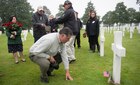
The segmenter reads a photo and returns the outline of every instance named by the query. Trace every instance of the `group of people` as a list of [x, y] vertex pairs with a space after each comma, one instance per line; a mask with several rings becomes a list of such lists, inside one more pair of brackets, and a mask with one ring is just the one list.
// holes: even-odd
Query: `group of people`
[[[69, 72], [69, 63], [73, 62], [76, 60], [75, 53], [75, 49], [74, 47], [76, 43], [75, 41], [77, 40], [77, 44], [78, 48], [81, 48], [80, 41], [80, 30], [82, 27], [82, 23], [78, 17], [78, 12], [75, 12], [70, 1], [65, 1], [63, 6], [65, 10], [64, 14], [59, 18], [57, 18], [57, 19], [52, 16], [49, 17], [49, 21], [48, 18], [44, 13], [43, 8], [44, 7], [38, 7], [37, 12], [33, 14], [32, 20], [33, 24], [33, 30], [34, 44], [30, 47], [29, 52], [29, 58], [40, 67], [41, 74], [40, 78], [42, 82], [48, 83], [48, 76], [53, 76], [52, 71], [59, 68], [59, 64], [62, 62], [63, 62], [65, 69], [65, 76], [66, 80], [73, 80]], [[10, 20], [11, 24], [7, 26], [7, 25], [8, 24], [2, 25], [6, 27], [6, 32], [8, 39], [8, 49], [10, 53], [12, 52], [14, 56], [15, 59], [15, 63], [18, 63], [18, 51], [24, 63], [26, 61], [23, 56], [23, 47], [21, 39], [21, 30], [22, 25], [20, 23], [16, 22], [16, 18], [14, 15]], [[99, 45], [98, 41], [99, 31], [99, 21], [96, 17], [96, 12], [92, 10], [91, 10], [89, 14], [90, 17], [88, 21], [87, 20], [86, 29], [84, 35], [86, 35], [88, 37], [89, 41], [89, 47], [92, 52], [95, 52], [95, 48], [97, 44], [97, 46], [98, 52], [99, 50]], [[63, 28], [58, 32], [57, 30], [58, 24], [63, 24]], [[50, 28], [50, 32], [46, 31]], [[13, 29], [11, 31], [11, 25]]]

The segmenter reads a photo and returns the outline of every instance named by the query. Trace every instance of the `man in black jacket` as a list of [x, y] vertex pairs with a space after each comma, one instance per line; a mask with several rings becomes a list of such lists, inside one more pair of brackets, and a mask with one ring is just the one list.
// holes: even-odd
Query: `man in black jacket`
[[64, 24], [64, 27], [68, 27], [72, 30], [73, 34], [73, 35], [70, 40], [66, 43], [67, 51], [67, 52], [69, 56], [68, 58], [70, 62], [73, 61], [75, 61], [76, 60], [75, 55], [74, 42], [75, 38], [78, 33], [77, 22], [76, 13], [73, 9], [72, 4], [70, 1], [65, 1], [63, 6], [64, 6], [65, 11], [62, 17], [61, 17], [56, 20], [56, 24]]
[[78, 27], [78, 34], [76, 36], [75, 40], [74, 47], [76, 47], [76, 41], [77, 43], [77, 47], [80, 48], [81, 48], [81, 44], [80, 35], [80, 31], [82, 27], [83, 26], [81, 21], [78, 17], [78, 12], [76, 12], [77, 21]]
[[45, 28], [48, 24], [48, 19], [46, 15], [45, 16], [43, 8], [44, 7], [40, 6], [37, 8], [37, 12], [33, 14], [32, 18], [33, 28], [33, 32], [34, 42], [35, 42], [41, 37], [46, 34], [46, 32]]

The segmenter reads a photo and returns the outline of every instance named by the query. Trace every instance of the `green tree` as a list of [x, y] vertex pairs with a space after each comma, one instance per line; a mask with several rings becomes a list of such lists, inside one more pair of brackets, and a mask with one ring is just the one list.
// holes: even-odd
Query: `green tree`
[[59, 17], [63, 15], [64, 11], [64, 9], [63, 4], [60, 4], [59, 7], [58, 11], [59, 9], [59, 11], [56, 15], [56, 17]]
[[135, 22], [136, 22], [136, 10], [132, 8], [128, 8], [127, 12], [128, 10], [129, 20], [130, 23]]
[[114, 11], [110, 11], [106, 13], [102, 18], [102, 22], [105, 24], [107, 25], [105, 26], [109, 26], [109, 27], [115, 23], [116, 21], [115, 22], [116, 19], [115, 18], [116, 16]]
[[33, 10], [30, 5], [27, 1], [28, 0], [0, 0], [0, 15], [3, 21], [4, 22], [2, 23], [7, 22], [9, 21], [9, 17], [12, 15], [16, 15], [17, 16], [17, 20], [23, 24], [25, 29], [26, 28], [27, 28], [31, 26], [31, 19]]
[[49, 16], [51, 13], [51, 11], [45, 6], [43, 6], [43, 9], [46, 15]]
[[83, 22], [83, 24], [87, 24], [86, 23], [89, 17], [89, 11], [92, 10], [96, 11], [94, 7], [92, 2], [90, 2], [92, 1], [88, 2], [87, 8], [85, 8], [85, 13], [82, 18]]
[[135, 15], [136, 23], [140, 23], [140, 12], [136, 12]]
[[128, 13], [126, 9], [127, 8], [124, 4], [124, 2], [121, 2], [117, 4], [116, 7], [115, 11], [116, 15], [116, 23], [127, 23], [129, 19]]
[[119, 26], [124, 24], [127, 23], [139, 23], [140, 21], [140, 12], [135, 12], [137, 11], [133, 8], [129, 8], [126, 10], [127, 7], [123, 4], [123, 2], [121, 2], [120, 4], [119, 2], [116, 6], [116, 8], [113, 12], [111, 11], [108, 12], [103, 16], [102, 21], [106, 26], [114, 25], [112, 24], [117, 23], [118, 26], [119, 24]]

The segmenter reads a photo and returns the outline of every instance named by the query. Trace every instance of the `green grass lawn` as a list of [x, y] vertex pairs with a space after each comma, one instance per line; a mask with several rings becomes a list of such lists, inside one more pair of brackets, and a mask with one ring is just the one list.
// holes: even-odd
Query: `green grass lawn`
[[[50, 81], [48, 85], [112, 85], [107, 83], [108, 79], [103, 77], [103, 73], [104, 71], [108, 71], [112, 72], [113, 60], [113, 53], [111, 49], [111, 44], [112, 44], [114, 40], [113, 33], [105, 33], [105, 55], [104, 57], [100, 57], [98, 53], [91, 53], [88, 51], [89, 47], [88, 46], [88, 42], [87, 38], [83, 38], [82, 35], [83, 31], [82, 29], [81, 38], [81, 49], [76, 48], [76, 55], [77, 61], [71, 64], [70, 65], [70, 70], [71, 76], [75, 79], [72, 81], [66, 81], [65, 78], [65, 73], [64, 69], [63, 64], [60, 65], [60, 69], [53, 72], [56, 75], [53, 77], [49, 77], [49, 81]], [[2, 36], [1, 34], [0, 39], [0, 85], [47, 85], [44, 83], [40, 82], [40, 71], [38, 66], [29, 60], [28, 53], [30, 47], [33, 43], [33, 38], [29, 32], [26, 42], [25, 40], [24, 43], [24, 54], [27, 61], [28, 62], [19, 62], [19, 64], [14, 64], [14, 60], [13, 55], [8, 53], [7, 48], [7, 39], [4, 33]], [[140, 33], [139, 35], [135, 29], [135, 32], [132, 39], [129, 38], [129, 34], [130, 33], [126, 32], [124, 37], [123, 38], [123, 45], [126, 49], [126, 57], [122, 57], [121, 76], [121, 85], [140, 85], [140, 58]]]

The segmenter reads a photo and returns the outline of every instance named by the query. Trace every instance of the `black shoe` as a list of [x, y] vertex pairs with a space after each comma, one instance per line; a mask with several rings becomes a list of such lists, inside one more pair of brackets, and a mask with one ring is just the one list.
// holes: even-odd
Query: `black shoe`
[[54, 75], [49, 71], [47, 71], [47, 75], [50, 76], [56, 76]]
[[49, 82], [48, 78], [46, 78], [40, 77], [41, 81], [41, 82], [48, 83], [49, 83]]
[[80, 49], [82, 47], [80, 46], [77, 48]]
[[59, 70], [59, 64], [57, 63], [53, 63], [49, 64], [52, 65], [50, 66], [57, 70], [58, 68]]
[[75, 58], [74, 60], [70, 60], [69, 63], [75, 62], [76, 60]]

